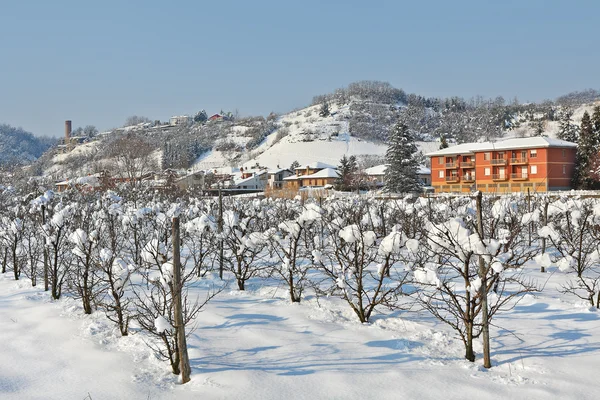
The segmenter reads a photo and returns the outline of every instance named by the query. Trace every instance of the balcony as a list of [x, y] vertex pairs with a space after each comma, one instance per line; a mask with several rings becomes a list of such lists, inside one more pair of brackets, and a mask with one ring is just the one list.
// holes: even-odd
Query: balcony
[[459, 176], [455, 175], [449, 175], [451, 176], [447, 176], [446, 179], [445, 179], [447, 183], [458, 183], [460, 180]]
[[474, 162], [470, 161], [466, 162], [465, 161], [461, 162], [461, 168], [473, 168], [475, 164]]
[[524, 165], [522, 164], [527, 164], [528, 162], [527, 158], [520, 157], [518, 158], [511, 158], [510, 163], [514, 165], [520, 165], [518, 164]]
[[465, 183], [471, 183], [475, 181], [475, 176], [473, 175], [466, 175], [462, 177], [462, 181]]
[[511, 179], [514, 180], [527, 180], [528, 178], [528, 174], [526, 173], [515, 173], [511, 174]]
[[458, 168], [458, 164], [455, 162], [451, 163], [446, 163], [446, 168], [449, 169], [456, 169]]
[[505, 181], [508, 179], [508, 175], [506, 174], [493, 174], [492, 176], [492, 180], [495, 181]]
[[491, 162], [492, 165], [506, 165], [507, 162], [506, 159], [492, 159]]

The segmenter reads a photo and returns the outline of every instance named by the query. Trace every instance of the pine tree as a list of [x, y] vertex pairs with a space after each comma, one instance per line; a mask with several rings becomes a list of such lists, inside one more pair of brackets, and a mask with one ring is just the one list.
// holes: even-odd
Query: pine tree
[[346, 191], [355, 189], [356, 183], [356, 177], [358, 170], [357, 158], [353, 155], [347, 158], [345, 154], [340, 161], [340, 166], [339, 164], [338, 171], [339, 177], [337, 185], [339, 190]]
[[582, 118], [579, 141], [576, 155], [574, 175], [572, 181], [573, 187], [579, 189], [589, 189], [591, 184], [591, 180], [589, 171], [591, 163], [598, 151], [598, 146], [595, 139], [592, 121], [588, 112], [586, 111]]
[[544, 121], [541, 119], [537, 119], [536, 121], [535, 119], [534, 126], [535, 136], [542, 136], [545, 130], [545, 121]]
[[406, 192], [421, 192], [421, 182], [418, 176], [417, 172], [419, 164], [416, 156], [418, 152], [414, 137], [405, 123], [399, 122], [390, 133], [388, 148], [386, 154], [386, 164], [388, 165], [385, 174], [385, 190], [388, 192], [395, 192], [399, 193]]
[[591, 118], [594, 137], [597, 146], [600, 147], [600, 106], [595, 106], [594, 109], [593, 114]]
[[330, 115], [330, 111], [328, 102], [324, 102], [321, 107], [319, 114], [322, 117], [327, 117]]
[[573, 123], [572, 119], [573, 111], [567, 108], [562, 114], [560, 121], [560, 130], [559, 128], [558, 136], [560, 139], [572, 142], [577, 142], [579, 137], [579, 130], [577, 126]]
[[205, 110], [200, 110], [194, 117], [194, 121], [198, 123], [202, 123], [206, 122], [208, 118]]
[[440, 138], [440, 144], [439, 148], [440, 150], [443, 149], [450, 147], [449, 146], [447, 141], [445, 135], [441, 135]]

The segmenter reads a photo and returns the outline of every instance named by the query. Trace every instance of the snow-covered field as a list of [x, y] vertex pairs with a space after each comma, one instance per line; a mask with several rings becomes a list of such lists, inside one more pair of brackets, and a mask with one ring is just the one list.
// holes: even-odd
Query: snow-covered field
[[[42, 288], [31, 288], [27, 280], [13, 281], [8, 273], [0, 276], [0, 398], [5, 399], [193, 399], [269, 399], [439, 399], [478, 398], [493, 399], [596, 399], [598, 393], [597, 368], [600, 357], [600, 314], [586, 305], [566, 299], [555, 290], [561, 279], [552, 268], [545, 274], [534, 272], [538, 267], [531, 267], [537, 281], [547, 282], [543, 293], [526, 296], [514, 310], [498, 318], [492, 330], [493, 368], [484, 370], [479, 359], [474, 364], [464, 360], [462, 344], [448, 330], [421, 313], [399, 312], [361, 325], [347, 308], [332, 299], [308, 299], [300, 304], [290, 304], [285, 297], [285, 291], [260, 280], [253, 281], [247, 293], [229, 289], [214, 299], [199, 316], [196, 329], [189, 339], [192, 379], [189, 384], [180, 385], [166, 363], [157, 360], [143, 342], [141, 335], [121, 337], [100, 311], [86, 317], [77, 301], [67, 298], [52, 302]], [[196, 285], [199, 292], [204, 290], [208, 280]]]
[[[153, 192], [122, 199], [114, 193], [45, 193], [34, 199], [4, 191], [0, 209], [0, 247], [4, 272], [0, 278], [0, 399], [184, 399], [188, 398], [299, 399], [437, 399], [442, 398], [595, 399], [597, 395], [596, 369], [600, 355], [600, 311], [600, 292], [600, 200], [569, 196], [448, 197], [381, 200], [358, 196], [318, 200], [225, 199], [221, 219], [216, 198], [169, 199]], [[174, 348], [176, 318], [173, 303], [176, 246], [181, 248], [184, 305], [192, 380], [183, 386], [167, 361], [157, 357]], [[483, 318], [481, 309], [490, 311], [491, 369], [482, 367], [483, 340], [476, 338]], [[53, 296], [43, 290], [43, 252], [48, 255]], [[474, 333], [475, 362], [464, 359], [468, 346], [457, 335]], [[223, 284], [228, 283], [196, 316], [194, 304]], [[116, 323], [117, 310], [132, 318], [123, 337]], [[219, 259], [223, 260], [225, 282], [217, 278]], [[481, 216], [482, 228], [476, 228], [476, 214]], [[174, 233], [181, 218], [181, 236]], [[42, 211], [47, 211], [47, 223], [42, 223]], [[37, 287], [31, 287], [31, 277], [37, 278]]]

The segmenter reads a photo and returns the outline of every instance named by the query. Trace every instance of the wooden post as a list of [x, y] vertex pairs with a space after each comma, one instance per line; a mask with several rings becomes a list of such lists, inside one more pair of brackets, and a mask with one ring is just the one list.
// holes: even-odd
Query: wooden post
[[223, 261], [224, 255], [224, 244], [222, 234], [223, 236], [223, 202], [222, 195], [221, 186], [219, 183], [219, 189], [218, 193], [219, 199], [219, 212], [218, 227], [218, 231], [220, 239], [219, 246], [219, 276], [221, 280], [223, 280], [224, 260]]
[[[480, 290], [482, 319], [482, 338], [483, 344], [484, 366], [486, 368], [491, 368], [490, 345], [489, 330], [487, 288], [487, 271], [486, 262], [481, 254], [479, 257], [479, 272], [478, 274], [481, 280], [481, 286]], [[483, 242], [484, 236], [482, 206], [482, 192], [479, 191], [476, 198], [477, 218], [477, 227], [480, 238]]]
[[179, 350], [180, 367], [182, 378], [182, 383], [184, 384], [190, 381], [191, 371], [186, 341], [184, 319], [183, 321], [182, 292], [181, 268], [180, 257], [180, 236], [179, 217], [174, 217], [172, 229], [173, 253], [173, 295], [176, 330]]
[[[533, 221], [531, 220], [531, 216], [530, 218], [530, 222], [528, 225], [528, 246], [531, 246], [532, 238], [531, 239], [532, 233]], [[531, 197], [530, 190], [531, 189], [527, 188], [528, 208], [528, 213], [531, 213]]]
[[[47, 291], [49, 290], [49, 286], [48, 265], [48, 254], [46, 246], [45, 237], [44, 240], [43, 252], [44, 272], [44, 290]], [[42, 225], [44, 226], [46, 222], [46, 218], [45, 214], [46, 206], [42, 204], [41, 208], [42, 218]]]
[[[543, 220], [543, 224], [545, 227], [548, 223], [548, 211], [549, 203], [548, 199], [545, 195], [544, 197], [544, 201]], [[545, 255], [546, 247], [546, 237], [542, 237], [541, 249], [541, 253]], [[545, 273], [545, 267], [542, 265], [540, 268], [540, 272]]]

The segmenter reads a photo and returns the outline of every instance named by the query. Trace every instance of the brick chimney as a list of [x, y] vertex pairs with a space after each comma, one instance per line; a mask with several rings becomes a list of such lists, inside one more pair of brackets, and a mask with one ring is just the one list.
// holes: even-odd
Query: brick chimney
[[65, 123], [65, 145], [68, 145], [70, 141], [70, 137], [72, 130], [72, 121], [70, 120], [66, 120]]

